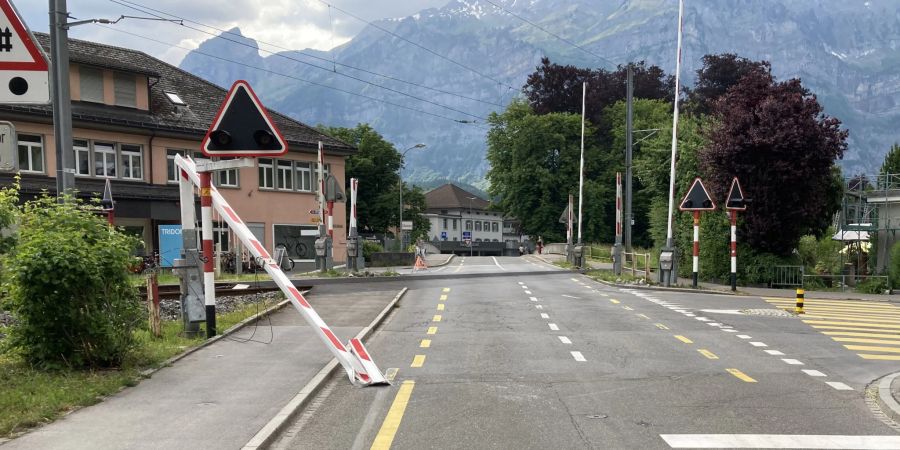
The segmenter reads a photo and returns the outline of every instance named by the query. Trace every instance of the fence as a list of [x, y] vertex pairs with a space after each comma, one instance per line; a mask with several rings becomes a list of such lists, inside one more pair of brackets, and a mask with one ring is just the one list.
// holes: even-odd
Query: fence
[[803, 288], [813, 289], [819, 287], [823, 287], [829, 289], [840, 288], [842, 292], [848, 289], [857, 287], [860, 283], [864, 283], [869, 280], [884, 280], [884, 290], [887, 290], [889, 294], [893, 293], [889, 276], [883, 275], [870, 275], [840, 274], [809, 275], [803, 274]]
[[803, 283], [804, 270], [803, 266], [773, 266], [769, 286], [772, 287], [792, 287], [803, 288]]
[[630, 259], [631, 263], [631, 268], [630, 268], [632, 276], [636, 276], [636, 272], [641, 269], [637, 269], [637, 257], [643, 258], [644, 262], [643, 267], [644, 277], [645, 281], [649, 281], [651, 277], [650, 267], [651, 255], [650, 253], [631, 253], [625, 252], [623, 255], [623, 269], [629, 269], [625, 266]]

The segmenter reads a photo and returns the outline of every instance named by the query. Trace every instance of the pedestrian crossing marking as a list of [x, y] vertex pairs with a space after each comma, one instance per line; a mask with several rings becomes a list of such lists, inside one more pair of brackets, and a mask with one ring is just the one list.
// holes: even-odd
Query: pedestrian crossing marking
[[[804, 314], [799, 316], [802, 321], [821, 333], [844, 346], [848, 350], [856, 352], [862, 359], [873, 360], [900, 361], [900, 307], [888, 303], [871, 301], [808, 299], [804, 300]], [[794, 312], [796, 298], [764, 298], [768, 303], [790, 312]]]

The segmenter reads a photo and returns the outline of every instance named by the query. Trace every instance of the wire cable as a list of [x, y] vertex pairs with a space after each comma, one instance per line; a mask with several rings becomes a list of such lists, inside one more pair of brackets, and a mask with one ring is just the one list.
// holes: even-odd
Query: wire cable
[[[167, 46], [193, 52], [200, 55], [252, 69], [306, 83], [350, 95], [359, 97], [422, 114], [463, 124], [474, 124], [479, 125], [479, 122], [469, 120], [457, 119], [447, 116], [430, 112], [382, 99], [336, 87], [295, 76], [263, 68], [211, 54], [180, 45], [167, 42], [151, 37], [128, 31], [102, 25], [96, 25], [96, 26], [135, 37], [143, 39]], [[475, 116], [477, 118], [483, 121], [487, 119]]]
[[[502, 105], [481, 99], [428, 86], [343, 63], [339, 63], [334, 59], [330, 59], [305, 52], [288, 48], [269, 42], [257, 39], [255, 41], [280, 50], [298, 53], [308, 57], [328, 63], [332, 65], [331, 69], [304, 61], [282, 53], [278, 53], [270, 50], [259, 48], [242, 41], [230, 39], [222, 36], [224, 34], [244, 38], [249, 38], [241, 34], [192, 20], [175, 14], [150, 7], [128, 0], [108, 0], [111, 2], [127, 8], [157, 17], [161, 20], [172, 21], [172, 19], [166, 19], [158, 14], [166, 15], [176, 19], [174, 23], [183, 27], [225, 40], [232, 43], [248, 47], [278, 57], [342, 76], [405, 95], [411, 96], [421, 101], [432, 102], [421, 98], [341, 72], [336, 71], [335, 65], [355, 70], [374, 76], [416, 87], [497, 107], [502, 107]], [[219, 34], [214, 33], [184, 24], [183, 21], [217, 31]], [[448, 109], [452, 108], [440, 105]]]

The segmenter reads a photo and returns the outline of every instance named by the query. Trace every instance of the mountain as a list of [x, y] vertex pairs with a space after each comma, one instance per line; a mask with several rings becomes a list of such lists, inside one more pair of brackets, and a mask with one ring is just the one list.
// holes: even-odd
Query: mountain
[[[426, 183], [441, 179], [457, 180], [484, 188], [486, 118], [491, 111], [500, 111], [516, 94], [545, 54], [554, 62], [608, 68], [630, 61], [644, 60], [674, 73], [677, 12], [677, 0], [452, 0], [442, 8], [429, 8], [409, 17], [376, 21], [347, 43], [328, 52], [310, 50], [259, 54], [257, 43], [235, 29], [204, 42], [182, 62], [180, 67], [225, 87], [241, 77], [250, 80], [267, 105], [307, 123], [350, 126], [366, 121], [402, 150], [422, 141], [428, 147], [408, 153], [405, 179]], [[842, 163], [846, 174], [876, 171], [891, 144], [900, 139], [900, 2], [893, 0], [688, 0], [685, 10], [682, 78], [690, 85], [704, 54], [731, 52], [748, 58], [769, 60], [778, 79], [800, 77], [825, 106], [826, 113], [838, 117], [850, 131], [850, 148]], [[552, 36], [519, 18], [546, 29], [591, 52], [585, 52]], [[205, 53], [241, 62], [237, 65], [203, 55]], [[372, 84], [417, 96], [409, 98]], [[432, 90], [407, 84], [401, 80], [436, 89]], [[325, 85], [360, 95], [331, 90]], [[378, 102], [362, 96], [381, 99], [392, 104]], [[451, 62], [431, 52], [452, 58]]]

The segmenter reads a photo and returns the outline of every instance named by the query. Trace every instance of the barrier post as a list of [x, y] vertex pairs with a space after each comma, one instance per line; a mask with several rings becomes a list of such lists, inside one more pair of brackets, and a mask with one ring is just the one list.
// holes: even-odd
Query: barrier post
[[694, 211], [693, 224], [693, 265], [692, 284], [693, 288], [698, 288], [699, 257], [699, 233], [700, 215], [700, 211]]
[[211, 180], [211, 171], [199, 172], [200, 184], [202, 251], [204, 267], [204, 301], [206, 317], [206, 330], [207, 338], [213, 338], [216, 334], [215, 276], [214, 269], [212, 211]]
[[805, 291], [801, 288], [796, 289], [796, 299], [795, 312], [798, 314], [804, 314], [804, 299]]
[[736, 230], [737, 210], [730, 210], [729, 212], [731, 223], [730, 227], [731, 235], [731, 284], [731, 290], [736, 291], [737, 250], [736, 243]]

